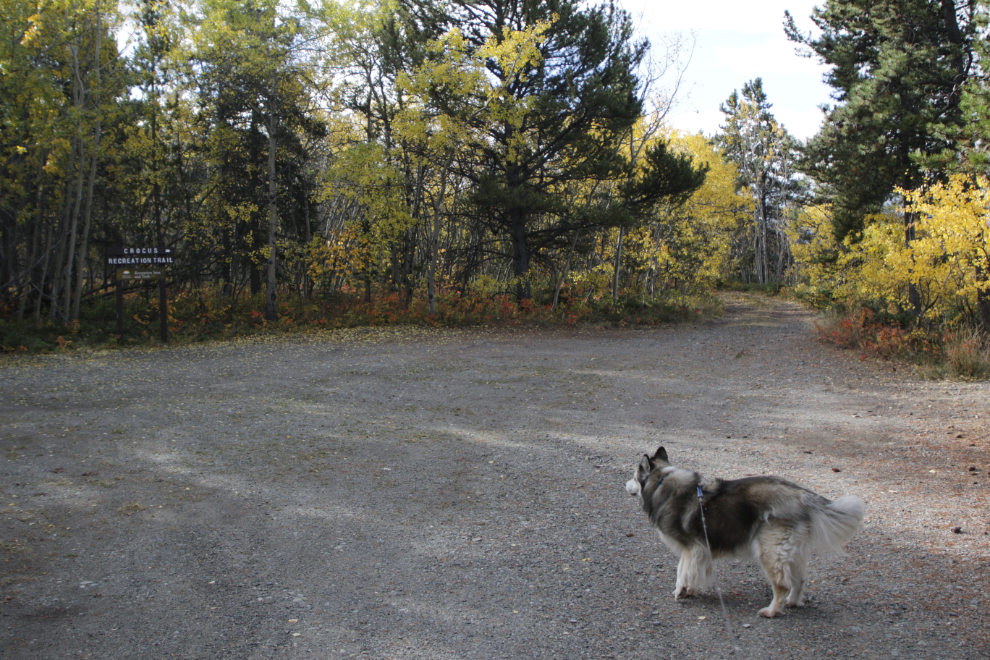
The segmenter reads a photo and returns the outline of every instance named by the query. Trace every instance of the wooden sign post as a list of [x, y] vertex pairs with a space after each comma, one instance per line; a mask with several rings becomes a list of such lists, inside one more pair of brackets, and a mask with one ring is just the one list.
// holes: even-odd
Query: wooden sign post
[[166, 344], [168, 340], [167, 315], [166, 269], [174, 263], [174, 249], [162, 247], [113, 247], [106, 250], [106, 266], [114, 269], [116, 282], [117, 328], [118, 336], [123, 334], [123, 281], [141, 281], [158, 280], [160, 295], [160, 317], [161, 341]]

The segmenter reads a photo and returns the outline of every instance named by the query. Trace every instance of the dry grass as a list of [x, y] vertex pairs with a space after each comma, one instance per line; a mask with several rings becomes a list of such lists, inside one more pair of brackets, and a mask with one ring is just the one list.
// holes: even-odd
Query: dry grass
[[820, 341], [833, 344], [841, 348], [861, 351], [861, 359], [875, 358], [913, 363], [917, 366], [919, 375], [927, 379], [983, 380], [990, 379], [990, 339], [975, 329], [922, 328], [906, 329], [899, 324], [866, 308], [844, 315], [824, 315], [815, 322], [816, 334]]
[[990, 342], [975, 330], [966, 336], [958, 336], [953, 338], [945, 345], [945, 360], [948, 373], [954, 378], [980, 380], [990, 378]]

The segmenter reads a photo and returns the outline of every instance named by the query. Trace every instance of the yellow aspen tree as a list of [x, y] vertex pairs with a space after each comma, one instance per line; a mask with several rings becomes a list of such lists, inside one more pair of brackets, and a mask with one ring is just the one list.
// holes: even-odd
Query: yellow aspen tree
[[903, 219], [893, 212], [872, 215], [863, 231], [845, 240], [845, 253], [839, 258], [839, 266], [845, 269], [847, 295], [860, 300], [875, 300], [905, 309], [918, 309], [919, 320], [934, 316], [946, 319], [962, 310], [978, 323], [982, 323], [980, 302], [990, 289], [990, 225], [990, 184], [986, 178], [952, 175], [946, 184], [936, 184], [925, 190], [896, 189], [914, 213], [914, 240], [906, 244], [903, 238]]

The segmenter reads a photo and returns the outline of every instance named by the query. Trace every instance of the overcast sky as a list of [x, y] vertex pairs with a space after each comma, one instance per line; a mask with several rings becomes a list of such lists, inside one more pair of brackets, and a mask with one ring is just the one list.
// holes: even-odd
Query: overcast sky
[[830, 88], [821, 81], [826, 69], [812, 59], [800, 57], [783, 33], [784, 11], [789, 10], [802, 30], [809, 31], [815, 27], [810, 18], [812, 8], [823, 0], [758, 0], [754, 3], [735, 0], [709, 0], [701, 3], [675, 2], [671, 0], [618, 0], [633, 16], [642, 35], [650, 39], [658, 50], [663, 36], [678, 32], [687, 35], [694, 33], [697, 41], [680, 96], [681, 104], [670, 118], [670, 122], [679, 129], [710, 135], [717, 131], [724, 118], [718, 107], [735, 90], [740, 90], [745, 82], [761, 77], [775, 116], [795, 138], [809, 138], [817, 132], [821, 119], [820, 105], [830, 102]]

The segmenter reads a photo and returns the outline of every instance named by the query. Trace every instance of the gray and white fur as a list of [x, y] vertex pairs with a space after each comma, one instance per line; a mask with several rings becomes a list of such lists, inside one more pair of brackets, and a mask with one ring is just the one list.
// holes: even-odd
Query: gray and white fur
[[858, 497], [846, 496], [832, 501], [784, 479], [770, 476], [703, 482], [700, 473], [670, 465], [665, 449], [661, 446], [653, 456], [645, 455], [626, 485], [627, 492], [641, 497], [642, 507], [668, 547], [680, 555], [674, 597], [693, 596], [712, 584], [714, 570], [707, 552], [697, 489], [701, 484], [705, 525], [713, 557], [750, 557], [759, 560], [773, 589], [773, 601], [758, 613], [765, 617], [773, 617], [784, 612], [784, 607], [802, 607], [807, 565], [812, 550], [839, 553], [856, 532], [864, 514], [864, 504]]

